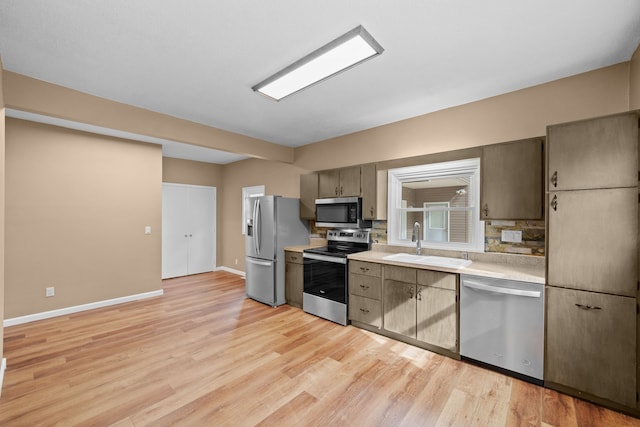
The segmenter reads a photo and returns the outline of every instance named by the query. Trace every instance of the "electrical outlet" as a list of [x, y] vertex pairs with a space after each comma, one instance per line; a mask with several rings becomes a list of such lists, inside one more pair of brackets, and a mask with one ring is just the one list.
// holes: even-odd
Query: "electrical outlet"
[[145, 227], [144, 231], [145, 235], [150, 235], [151, 233], [151, 226], [145, 226]]
[[55, 288], [53, 287], [48, 287], [45, 289], [45, 293], [46, 297], [53, 297], [55, 294]]
[[501, 238], [502, 242], [521, 243], [522, 241], [522, 231], [520, 230], [502, 230], [501, 233]]
[[235, 265], [238, 265], [238, 260], [236, 257], [235, 261]]

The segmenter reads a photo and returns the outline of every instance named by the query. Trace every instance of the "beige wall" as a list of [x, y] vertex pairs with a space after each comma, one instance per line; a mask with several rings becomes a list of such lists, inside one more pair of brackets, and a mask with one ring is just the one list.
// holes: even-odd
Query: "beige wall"
[[216, 251], [216, 266], [222, 265], [224, 248], [221, 230], [223, 229], [224, 223], [222, 219], [223, 215], [222, 203], [223, 197], [223, 166], [214, 164], [187, 160], [163, 157], [163, 182], [195, 185], [199, 185], [216, 187]]
[[[162, 154], [160, 146], [133, 142], [13, 119], [6, 119], [6, 225], [5, 318], [9, 318], [157, 290], [161, 289], [161, 204]], [[55, 286], [56, 297], [45, 298], [46, 286]], [[153, 227], [151, 236], [143, 234], [146, 225]]]
[[[3, 74], [4, 74], [1, 57], [0, 59], [0, 320], [4, 319], [4, 315], [5, 287], [4, 283], [5, 263], [4, 237], [5, 233], [5, 109], [3, 85]], [[3, 328], [0, 324], [0, 361], [4, 357], [3, 348]], [[0, 389], [0, 395], [2, 390]]]
[[636, 50], [630, 62], [629, 103], [629, 110], [633, 110], [640, 109], [640, 45]]
[[310, 172], [288, 164], [255, 159], [248, 159], [224, 166], [224, 186], [222, 202], [223, 210], [222, 220], [223, 226], [220, 233], [223, 237], [223, 251], [222, 265], [244, 271], [244, 237], [242, 233], [242, 187], [265, 185], [266, 194], [290, 197], [299, 197], [299, 175]]
[[6, 107], [83, 123], [176, 141], [261, 158], [289, 162], [293, 161], [293, 149], [288, 147], [185, 120], [87, 94], [11, 72], [5, 70], [5, 97]]
[[305, 169], [315, 170], [422, 155], [527, 138], [546, 134], [546, 125], [629, 110], [628, 101], [629, 67], [627, 62], [609, 67], [452, 108], [313, 144], [296, 148], [294, 164]]

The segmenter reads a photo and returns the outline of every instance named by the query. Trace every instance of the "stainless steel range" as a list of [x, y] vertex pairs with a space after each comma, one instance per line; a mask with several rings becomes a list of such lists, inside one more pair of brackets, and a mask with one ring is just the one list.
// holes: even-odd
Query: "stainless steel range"
[[307, 312], [343, 325], [348, 323], [347, 313], [348, 295], [348, 279], [347, 256], [352, 253], [366, 251], [371, 249], [370, 230], [353, 229], [340, 229], [338, 230], [328, 230], [327, 235], [328, 245], [323, 247], [307, 249], [303, 251], [304, 269], [303, 300], [303, 310]]

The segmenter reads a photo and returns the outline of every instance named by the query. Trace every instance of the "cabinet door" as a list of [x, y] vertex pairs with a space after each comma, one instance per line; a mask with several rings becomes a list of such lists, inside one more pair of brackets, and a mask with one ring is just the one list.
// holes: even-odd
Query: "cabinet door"
[[557, 125], [549, 126], [547, 130], [547, 150], [548, 154], [547, 187], [548, 191], [594, 188], [626, 187], [637, 186], [638, 180], [638, 113], [626, 113], [617, 115]]
[[567, 289], [547, 287], [546, 347], [545, 362], [545, 381], [562, 385], [632, 407], [636, 406], [636, 299]]
[[539, 219], [543, 217], [543, 161], [542, 138], [536, 138], [483, 147], [481, 166], [481, 219]]
[[300, 218], [305, 219], [315, 219], [315, 201], [318, 197], [318, 174], [313, 173], [300, 176]]
[[548, 265], [548, 285], [630, 296], [635, 296], [638, 277], [638, 254], [637, 247], [638, 225], [638, 188], [618, 188], [611, 189], [568, 191], [549, 193], [549, 224], [547, 261]]
[[377, 176], [375, 164], [361, 165], [361, 185], [362, 211], [363, 219], [368, 220], [373, 220], [377, 218]]
[[377, 328], [380, 328], [382, 323], [381, 304], [379, 300], [359, 296], [351, 294], [349, 304], [349, 317], [351, 320], [369, 324]]
[[373, 299], [380, 300], [381, 296], [381, 277], [374, 277], [366, 275], [356, 274], [351, 273], [349, 277], [349, 293]]
[[416, 289], [416, 285], [392, 280], [385, 280], [383, 286], [383, 321], [384, 329], [393, 332], [413, 338], [416, 338], [416, 301], [415, 297]]
[[352, 167], [340, 169], [340, 187], [339, 191], [340, 197], [344, 197], [361, 196], [361, 170], [360, 166], [356, 166]]
[[458, 352], [458, 324], [456, 291], [428, 286], [424, 286], [418, 285], [416, 298], [417, 302], [417, 339], [426, 343], [440, 347], [454, 352]]
[[334, 170], [330, 170], [318, 172], [318, 188], [319, 198], [333, 198], [339, 196], [340, 184], [340, 175], [339, 170], [335, 169]]
[[302, 308], [303, 288], [303, 264], [288, 262], [285, 265], [285, 297], [288, 304], [298, 308]]

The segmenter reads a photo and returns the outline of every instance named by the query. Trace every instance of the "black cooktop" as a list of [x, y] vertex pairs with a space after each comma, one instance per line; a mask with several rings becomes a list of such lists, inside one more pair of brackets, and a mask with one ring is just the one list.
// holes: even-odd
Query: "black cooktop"
[[369, 245], [365, 244], [355, 244], [359, 246], [346, 245], [340, 244], [342, 245], [331, 245], [320, 247], [305, 249], [304, 252], [313, 253], [323, 255], [341, 257], [346, 257], [350, 254], [369, 250]]
[[338, 229], [327, 231], [327, 246], [305, 249], [304, 252], [328, 256], [341, 257], [345, 258], [350, 254], [370, 250], [371, 244], [370, 234], [369, 230], [355, 230]]

